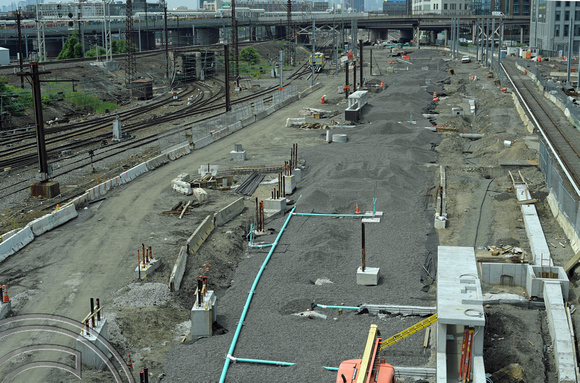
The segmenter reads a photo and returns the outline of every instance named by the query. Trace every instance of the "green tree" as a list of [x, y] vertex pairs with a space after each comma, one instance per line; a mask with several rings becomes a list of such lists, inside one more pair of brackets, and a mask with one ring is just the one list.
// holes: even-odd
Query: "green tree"
[[0, 77], [0, 107], [1, 111], [6, 112], [6, 111], [14, 115], [19, 115], [24, 113], [26, 109], [32, 107], [32, 94], [31, 90], [16, 88], [13, 86], [6, 84], [6, 77]]
[[251, 64], [256, 64], [260, 61], [261, 57], [260, 55], [256, 49], [252, 47], [244, 47], [240, 52], [240, 59], [247, 62]]
[[97, 46], [95, 46], [93, 47], [85, 53], [85, 57], [103, 57], [106, 55], [106, 51], [103, 47]]
[[83, 57], [82, 50], [82, 44], [79, 43], [78, 39], [78, 35], [76, 31], [65, 41], [63, 48], [57, 57], [57, 61], [58, 60], [70, 59]]

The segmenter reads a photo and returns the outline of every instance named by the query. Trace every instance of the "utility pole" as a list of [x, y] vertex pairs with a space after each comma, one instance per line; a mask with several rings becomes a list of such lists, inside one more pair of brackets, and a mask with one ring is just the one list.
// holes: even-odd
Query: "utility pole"
[[313, 16], [312, 25], [312, 46], [311, 65], [312, 70], [311, 81], [311, 85], [314, 86], [315, 80], [315, 20]]
[[292, 25], [292, 15], [291, 17], [292, 7], [291, 0], [287, 0], [287, 14], [286, 37], [286, 45], [287, 49], [286, 60], [289, 63], [293, 63], [293, 61], [291, 57], [293, 50], [292, 44], [293, 40]]
[[231, 110], [230, 99], [230, 92], [229, 71], [229, 45], [225, 43], [224, 47], [224, 51], [225, 71], [225, 90], [226, 96], [225, 94], [226, 100], [226, 112], [229, 112]]
[[77, 23], [78, 25], [78, 38], [80, 43], [82, 47], [83, 55], [84, 57], [84, 39], [82, 38], [81, 21], [81, 1], [83, 0], [79, 0], [78, 7]]
[[136, 70], [136, 64], [133, 49], [133, 19], [132, 4], [132, 0], [126, 0], [126, 28], [125, 32], [127, 49], [126, 56], [127, 60], [126, 64], [125, 79], [125, 84], [127, 88], [131, 89], [131, 84], [134, 79], [135, 74]]
[[360, 85], [359, 89], [362, 89], [363, 87], [363, 40], [361, 39], [359, 40], [360, 58], [360, 63], [359, 61], [360, 67]]
[[[18, 36], [19, 58], [19, 63], [20, 71], [22, 74], [23, 70], [23, 59], [22, 44], [21, 23], [21, 9], [19, 8], [17, 12], [17, 20]], [[21, 89], [24, 89], [24, 78], [22, 75], [21, 80]]]
[[167, 6], [165, 3], [164, 8], [164, 32], [165, 48], [166, 68], [166, 78], [169, 82], [169, 60], [168, 41], [168, 37], [167, 16]]
[[36, 178], [40, 182], [36, 182], [31, 185], [31, 195], [36, 196], [41, 196], [51, 198], [60, 194], [58, 182], [48, 182], [52, 172], [47, 160], [47, 154], [44, 130], [44, 123], [42, 107], [42, 100], [40, 84], [40, 74], [47, 74], [51, 72], [39, 72], [37, 61], [30, 64], [32, 72], [22, 72], [17, 74], [20, 76], [30, 76], [32, 80], [32, 88], [33, 102], [35, 113], [35, 120], [39, 165], [39, 172]]
[[233, 50], [235, 66], [235, 70], [234, 73], [237, 79], [239, 76], [239, 62], [238, 39], [238, 34], [237, 21], [235, 12], [235, 8], [236, 4], [235, 0], [231, 0], [231, 15], [232, 19], [231, 23], [232, 27], [232, 36]]

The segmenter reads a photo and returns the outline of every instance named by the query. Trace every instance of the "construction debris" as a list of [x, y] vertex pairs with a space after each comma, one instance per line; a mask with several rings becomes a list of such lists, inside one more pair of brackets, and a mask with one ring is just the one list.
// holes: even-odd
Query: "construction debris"
[[256, 171], [252, 171], [248, 177], [235, 189], [235, 193], [250, 196], [253, 194], [261, 182], [264, 178], [264, 175], [259, 173]]
[[521, 248], [507, 245], [505, 246], [486, 246], [482, 248], [477, 250], [476, 256], [477, 262], [507, 262], [524, 263], [528, 261], [527, 253]]

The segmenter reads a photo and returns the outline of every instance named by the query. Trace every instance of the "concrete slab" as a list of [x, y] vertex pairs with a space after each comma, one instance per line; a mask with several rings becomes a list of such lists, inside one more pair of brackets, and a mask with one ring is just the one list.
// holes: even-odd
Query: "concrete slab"
[[378, 285], [380, 268], [372, 267], [365, 267], [364, 272], [360, 266], [357, 270], [357, 285], [375, 286]]

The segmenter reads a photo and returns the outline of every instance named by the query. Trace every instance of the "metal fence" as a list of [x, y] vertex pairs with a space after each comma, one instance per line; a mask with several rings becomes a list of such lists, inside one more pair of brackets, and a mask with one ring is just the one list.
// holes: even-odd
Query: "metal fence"
[[556, 198], [560, 210], [567, 218], [577, 235], [580, 236], [580, 226], [579, 197], [574, 193], [570, 192], [573, 188], [569, 181], [565, 178], [561, 176], [559, 167], [543, 140], [540, 140], [540, 168], [545, 177], [545, 181], [548, 188]]
[[179, 144], [186, 142], [188, 142], [185, 131], [181, 130], [176, 130], [157, 134], [157, 139], [160, 151], [164, 151], [164, 150]]
[[297, 96], [298, 94], [297, 86], [293, 85], [285, 87], [282, 91], [274, 92], [272, 96], [272, 105], [277, 104], [282, 102], [294, 96]]
[[572, 102], [573, 98], [571, 98], [564, 93], [561, 83], [557, 83], [552, 80], [544, 78], [537, 66], [537, 62], [533, 62], [519, 58], [517, 58], [517, 63], [519, 65], [535, 75], [538, 81], [545, 91], [552, 95], [564, 105], [568, 109], [573, 120], [573, 125], [580, 128], [580, 112], [577, 106]]

